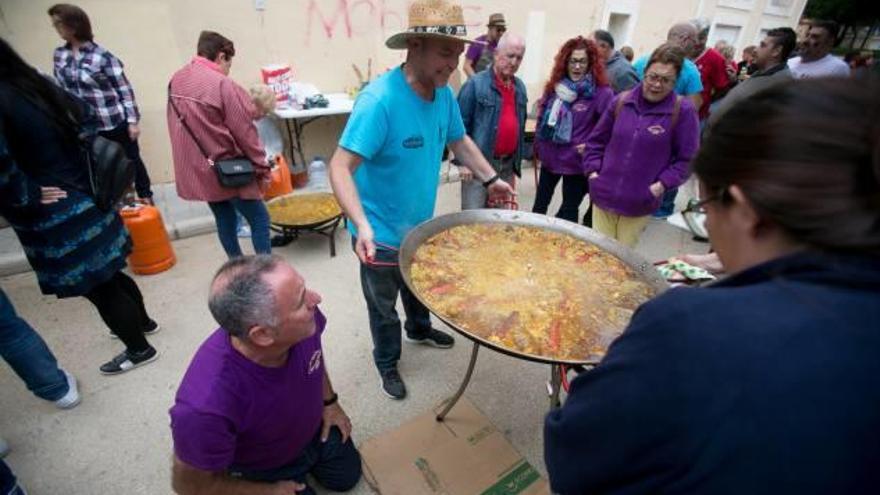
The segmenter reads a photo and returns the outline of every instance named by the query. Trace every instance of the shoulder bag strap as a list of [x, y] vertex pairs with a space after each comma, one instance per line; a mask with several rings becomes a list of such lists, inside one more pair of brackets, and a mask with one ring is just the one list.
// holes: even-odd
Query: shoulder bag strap
[[676, 94], [676, 97], [672, 114], [671, 121], [670, 129], [674, 130], [677, 124], [679, 118], [681, 107], [682, 100], [682, 96]]
[[210, 157], [189, 127], [186, 122], [183, 116], [180, 112], [175, 103], [171, 93], [171, 81], [168, 82], [168, 102], [172, 108], [179, 122], [191, 138], [210, 165], [213, 166], [214, 162]]

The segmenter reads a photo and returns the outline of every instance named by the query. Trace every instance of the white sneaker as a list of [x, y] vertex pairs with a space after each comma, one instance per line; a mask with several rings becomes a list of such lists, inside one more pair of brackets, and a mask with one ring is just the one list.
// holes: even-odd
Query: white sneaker
[[66, 377], [69, 388], [68, 392], [61, 398], [55, 401], [54, 404], [60, 409], [70, 409], [81, 403], [81, 398], [78, 390], [76, 378], [65, 370], [62, 370]]

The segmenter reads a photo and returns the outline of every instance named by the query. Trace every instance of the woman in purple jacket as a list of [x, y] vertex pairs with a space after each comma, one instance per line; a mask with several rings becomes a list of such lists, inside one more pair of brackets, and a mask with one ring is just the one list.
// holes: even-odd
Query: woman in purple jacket
[[699, 123], [696, 109], [687, 98], [678, 97], [673, 91], [684, 62], [684, 51], [672, 45], [663, 44], [653, 52], [646, 66], [644, 81], [629, 91], [620, 93], [606, 110], [588, 139], [584, 162], [585, 172], [589, 179], [593, 212], [593, 228], [602, 233], [630, 247], [634, 247], [666, 190], [680, 186], [688, 177], [688, 164], [698, 151]]
[[[613, 98], [613, 92], [608, 83], [604, 67], [594, 42], [579, 36], [568, 40], [560, 49], [555, 58], [554, 67], [539, 104], [535, 151], [537, 157], [542, 163], [533, 212], [545, 214], [560, 178], [563, 183], [562, 204], [556, 216], [577, 223], [579, 205], [588, 191], [588, 184], [582, 169], [583, 156], [588, 136]], [[584, 219], [584, 225], [591, 226], [591, 217], [589, 209]]]

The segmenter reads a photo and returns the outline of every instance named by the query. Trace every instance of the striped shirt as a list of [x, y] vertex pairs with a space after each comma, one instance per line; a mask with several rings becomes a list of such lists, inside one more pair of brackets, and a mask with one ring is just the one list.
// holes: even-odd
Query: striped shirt
[[226, 188], [220, 185], [215, 172], [190, 135], [184, 128], [172, 106], [167, 104], [167, 118], [175, 172], [175, 181], [178, 194], [182, 199], [213, 202], [235, 198], [248, 199], [262, 199], [262, 194], [259, 187], [260, 177], [270, 173], [265, 151], [253, 122], [258, 113], [246, 91], [232, 80], [221, 72], [216, 64], [202, 57], [197, 56], [173, 75], [170, 84], [171, 96], [182, 117], [211, 160], [245, 157], [255, 164], [258, 180], [239, 188]]
[[56, 79], [65, 90], [81, 98], [94, 108], [100, 123], [99, 131], [114, 129], [124, 123], [135, 124], [141, 119], [136, 103], [133, 90], [124, 73], [122, 62], [106, 49], [92, 42], [86, 42], [80, 46], [75, 54], [69, 44], [56, 48], [54, 54], [54, 74]]

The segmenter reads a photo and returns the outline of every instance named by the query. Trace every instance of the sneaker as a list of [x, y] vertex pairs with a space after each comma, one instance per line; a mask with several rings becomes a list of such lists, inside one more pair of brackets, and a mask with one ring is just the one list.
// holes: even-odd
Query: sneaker
[[158, 352], [154, 347], [150, 347], [143, 351], [135, 353], [131, 353], [127, 351], [121, 353], [108, 362], [100, 366], [100, 373], [107, 375], [111, 375], [120, 374], [153, 361], [158, 358]]
[[394, 400], [403, 400], [406, 396], [406, 388], [397, 369], [395, 368], [385, 371], [379, 371], [380, 376], [384, 393]]
[[454, 340], [452, 336], [444, 332], [432, 328], [426, 336], [418, 338], [411, 337], [409, 334], [404, 335], [406, 342], [414, 344], [426, 345], [438, 348], [445, 349], [453, 347], [454, 343]]
[[[147, 329], [142, 332], [145, 336], [149, 336], [153, 335], [157, 333], [161, 330], [161, 326], [154, 320], [150, 320]], [[118, 339], [118, 336], [111, 331], [109, 334], [110, 338], [114, 339]]]
[[66, 377], [69, 388], [68, 392], [61, 398], [55, 401], [54, 404], [60, 409], [71, 409], [80, 403], [81, 399], [78, 389], [76, 378], [71, 374], [65, 370], [62, 370]]

